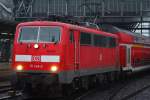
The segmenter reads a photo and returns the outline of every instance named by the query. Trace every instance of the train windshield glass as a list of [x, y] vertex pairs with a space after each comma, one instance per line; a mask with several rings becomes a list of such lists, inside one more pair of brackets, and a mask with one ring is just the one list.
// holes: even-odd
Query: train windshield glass
[[60, 38], [61, 28], [59, 27], [24, 27], [22, 28], [21, 29], [19, 40], [19, 42], [59, 42]]
[[37, 41], [42, 42], [58, 42], [60, 37], [60, 28], [58, 27], [41, 27], [40, 29], [39, 40]]
[[22, 42], [36, 42], [37, 41], [38, 31], [38, 27], [24, 27], [21, 29], [19, 41]]

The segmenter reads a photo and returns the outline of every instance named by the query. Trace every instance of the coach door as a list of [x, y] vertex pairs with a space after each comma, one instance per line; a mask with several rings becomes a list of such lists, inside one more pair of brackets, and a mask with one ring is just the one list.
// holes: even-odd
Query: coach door
[[131, 63], [131, 46], [130, 45], [126, 45], [126, 65], [129, 71], [130, 70], [132, 69], [131, 66], [132, 68]]

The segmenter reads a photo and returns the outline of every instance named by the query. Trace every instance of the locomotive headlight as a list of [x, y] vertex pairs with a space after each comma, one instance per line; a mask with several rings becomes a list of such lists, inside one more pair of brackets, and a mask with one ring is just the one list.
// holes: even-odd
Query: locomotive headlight
[[18, 65], [16, 68], [16, 70], [21, 71], [23, 70], [23, 66], [22, 65]]
[[40, 47], [39, 46], [38, 44], [34, 44], [34, 48], [36, 49]]
[[57, 66], [51, 66], [51, 69], [49, 69], [53, 72], [57, 72], [58, 68]]

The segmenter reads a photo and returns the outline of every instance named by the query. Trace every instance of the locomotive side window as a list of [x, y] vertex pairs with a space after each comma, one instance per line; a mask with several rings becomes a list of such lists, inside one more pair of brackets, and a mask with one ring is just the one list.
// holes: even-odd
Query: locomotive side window
[[107, 38], [105, 36], [99, 35], [94, 35], [94, 46], [102, 47], [106, 47], [107, 43], [107, 39], [106, 41]]
[[70, 42], [73, 43], [74, 41], [74, 36], [73, 31], [70, 31]]
[[38, 28], [36, 27], [24, 27], [21, 29], [19, 41], [22, 42], [36, 42], [37, 40], [38, 32]]
[[109, 37], [109, 47], [112, 48], [117, 46], [116, 41], [116, 39], [111, 37]]
[[100, 35], [94, 35], [94, 46], [103, 47], [111, 48], [116, 47], [116, 39], [111, 37], [108, 37]]
[[83, 45], [89, 45], [93, 44], [94, 46], [107, 48], [111, 48], [116, 47], [116, 39], [112, 37], [105, 36], [96, 34], [85, 33], [81, 33], [80, 36], [80, 44]]
[[92, 40], [91, 39], [91, 34], [87, 33], [83, 33], [83, 31], [80, 35], [80, 44], [83, 45], [91, 45]]

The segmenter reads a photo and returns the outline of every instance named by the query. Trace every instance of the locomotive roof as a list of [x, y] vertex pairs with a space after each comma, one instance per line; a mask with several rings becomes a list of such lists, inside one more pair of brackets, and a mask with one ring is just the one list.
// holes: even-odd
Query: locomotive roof
[[89, 28], [81, 26], [71, 24], [59, 22], [47, 21], [33, 21], [31, 22], [24, 22], [19, 24], [18, 26], [40, 26], [38, 25], [45, 26], [52, 25], [57, 26], [55, 25], [60, 26], [64, 26], [72, 29], [84, 31], [88, 32], [88, 30], [90, 34], [90, 32], [93, 33], [97, 33], [97, 35], [100, 31], [102, 35], [103, 34], [109, 36], [118, 37], [116, 35], [106, 32], [102, 30], [92, 29], [94, 28]]

